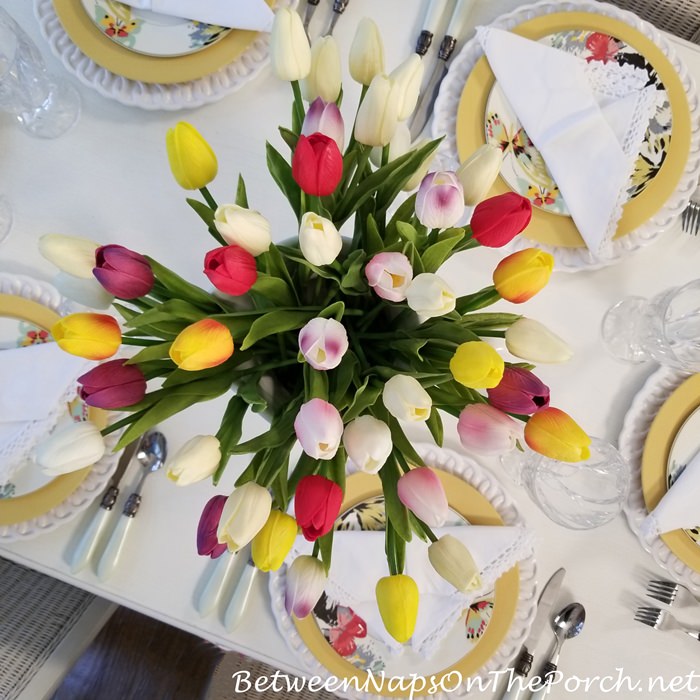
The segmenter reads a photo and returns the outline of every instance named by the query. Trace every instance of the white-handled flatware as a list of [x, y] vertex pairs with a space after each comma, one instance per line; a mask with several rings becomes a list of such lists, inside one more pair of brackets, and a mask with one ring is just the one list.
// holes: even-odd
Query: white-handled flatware
[[415, 52], [421, 56], [425, 55], [430, 47], [441, 20], [445, 12], [449, 0], [430, 0], [421, 32], [416, 43]]
[[239, 578], [236, 583], [232, 592], [231, 597], [224, 613], [224, 625], [227, 631], [231, 632], [237, 627], [244, 615], [250, 595], [258, 570], [250, 558], [242, 570]]
[[236, 559], [236, 555], [228, 552], [225, 552], [216, 559], [213, 566], [210, 570], [205, 583], [195, 601], [195, 607], [202, 618], [209, 615], [217, 604], [233, 563]]

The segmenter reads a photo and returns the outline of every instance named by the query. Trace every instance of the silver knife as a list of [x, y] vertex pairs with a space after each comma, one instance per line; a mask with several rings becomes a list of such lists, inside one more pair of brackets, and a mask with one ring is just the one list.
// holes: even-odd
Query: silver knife
[[410, 124], [410, 132], [412, 141], [417, 139], [425, 127], [430, 117], [442, 80], [447, 72], [447, 62], [453, 54], [467, 18], [476, 0], [457, 0], [446, 33], [441, 42], [437, 62], [426, 86], [420, 96]]
[[334, 0], [332, 9], [333, 13], [329, 27], [326, 33], [329, 37], [332, 33], [338, 20], [345, 10], [350, 0]]
[[[520, 683], [520, 678], [526, 678], [531, 670], [533, 658], [532, 652], [535, 648], [543, 631], [549, 623], [553, 606], [556, 602], [562, 582], [566, 573], [564, 568], [560, 568], [553, 574], [544, 587], [539, 597], [536, 615], [527, 638], [513, 666], [514, 675], [506, 685], [505, 691], [500, 700], [517, 700], [525, 683]], [[515, 676], [521, 677], [516, 680]]]
[[303, 23], [304, 28], [308, 31], [309, 24], [314, 12], [319, 4], [320, 0], [307, 0], [307, 5], [304, 18]]

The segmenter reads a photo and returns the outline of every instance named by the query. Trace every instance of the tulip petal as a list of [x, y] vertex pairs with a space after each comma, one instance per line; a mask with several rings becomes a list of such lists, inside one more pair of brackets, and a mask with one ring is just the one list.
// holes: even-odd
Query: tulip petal
[[482, 454], [493, 455], [502, 454], [512, 449], [519, 434], [518, 426], [514, 420], [501, 411], [488, 404], [477, 403], [468, 405], [460, 412], [457, 428], [461, 444], [465, 449]]
[[397, 485], [397, 491], [400, 501], [421, 520], [431, 527], [440, 527], [444, 525], [449, 514], [449, 506], [442, 482], [432, 469], [428, 467], [417, 467], [403, 474], [399, 479]]
[[559, 461], [576, 462], [585, 460], [590, 457], [590, 447], [591, 439], [569, 415], [559, 409], [552, 407], [548, 407], [534, 414], [525, 425], [524, 434], [525, 441], [530, 448], [546, 456]]
[[169, 356], [179, 368], [188, 371], [196, 371], [220, 365], [232, 355], [234, 350], [233, 340], [227, 327], [213, 319], [203, 319], [187, 327], [178, 335], [169, 350]]

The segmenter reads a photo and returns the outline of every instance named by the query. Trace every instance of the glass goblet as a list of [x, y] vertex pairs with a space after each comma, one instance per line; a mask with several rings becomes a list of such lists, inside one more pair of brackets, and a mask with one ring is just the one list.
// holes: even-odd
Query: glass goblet
[[11, 228], [13, 219], [12, 214], [12, 209], [9, 200], [4, 195], [0, 194], [0, 244], [7, 236]]

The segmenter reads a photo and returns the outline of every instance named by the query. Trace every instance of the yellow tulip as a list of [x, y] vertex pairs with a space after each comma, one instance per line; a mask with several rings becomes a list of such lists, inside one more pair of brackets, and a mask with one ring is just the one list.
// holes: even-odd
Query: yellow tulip
[[258, 534], [252, 540], [252, 557], [256, 567], [262, 571], [267, 571], [279, 569], [294, 543], [297, 533], [297, 524], [293, 517], [278, 510], [272, 510], [265, 524]]
[[554, 260], [551, 254], [536, 248], [528, 248], [512, 254], [501, 260], [494, 271], [493, 276], [494, 285], [501, 297], [513, 303], [521, 303], [528, 300], [545, 287], [549, 280], [553, 268]]
[[417, 618], [419, 599], [419, 593], [417, 585], [411, 577], [403, 574], [397, 574], [381, 578], [377, 583], [375, 592], [378, 607], [385, 627], [389, 634], [400, 643], [404, 643], [410, 639], [414, 631]]
[[460, 345], [450, 361], [450, 370], [456, 381], [467, 387], [475, 389], [485, 389], [492, 388], [498, 385], [502, 379], [505, 367], [504, 361], [495, 349], [485, 341], [468, 341]]
[[118, 323], [112, 316], [90, 313], [76, 313], [65, 317], [56, 322], [51, 329], [51, 334], [61, 349], [68, 353], [92, 360], [102, 360], [110, 357], [116, 353], [121, 343], [121, 334]]
[[524, 429], [524, 435], [525, 441], [530, 448], [549, 458], [561, 461], [572, 462], [584, 461], [590, 457], [590, 447], [591, 439], [582, 429], [568, 414], [561, 410], [553, 407], [548, 407], [537, 412], [527, 422]]
[[202, 189], [216, 177], [218, 169], [217, 159], [212, 149], [197, 130], [187, 122], [180, 122], [173, 128], [167, 130], [166, 137], [166, 147], [171, 170], [178, 184], [183, 188], [189, 190]]
[[174, 363], [181, 369], [188, 371], [195, 371], [217, 366], [224, 362], [233, 354], [234, 348], [233, 339], [230, 332], [226, 326], [212, 319], [203, 319], [185, 328], [176, 338], [170, 347], [169, 354]]

